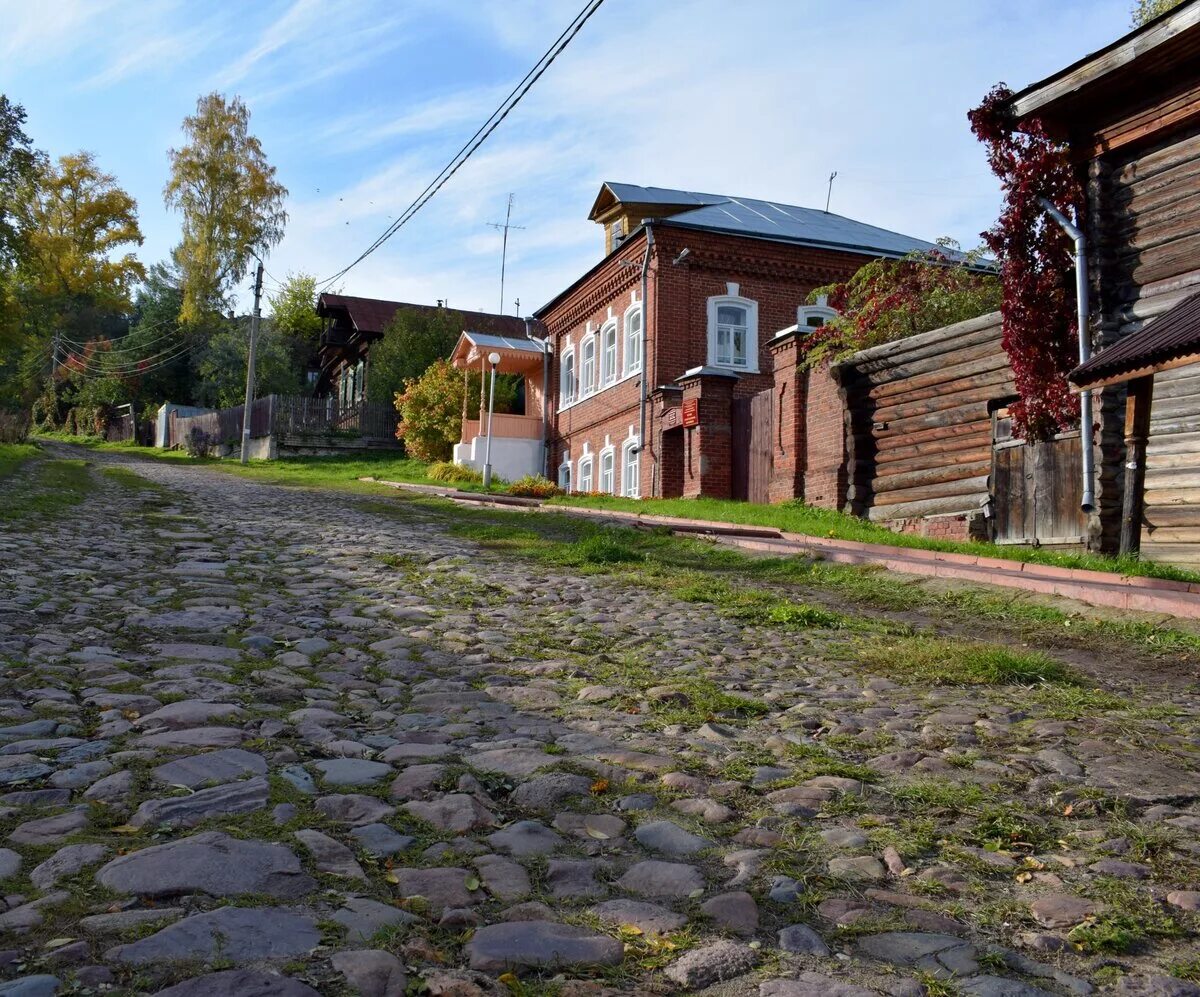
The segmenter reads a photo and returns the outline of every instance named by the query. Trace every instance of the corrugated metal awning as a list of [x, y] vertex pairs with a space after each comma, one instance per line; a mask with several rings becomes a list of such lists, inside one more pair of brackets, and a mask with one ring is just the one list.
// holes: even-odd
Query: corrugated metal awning
[[1067, 377], [1075, 388], [1084, 389], [1120, 382], [1200, 359], [1200, 293], [1186, 299], [1150, 322], [1143, 328], [1094, 355], [1090, 360], [1074, 369]]

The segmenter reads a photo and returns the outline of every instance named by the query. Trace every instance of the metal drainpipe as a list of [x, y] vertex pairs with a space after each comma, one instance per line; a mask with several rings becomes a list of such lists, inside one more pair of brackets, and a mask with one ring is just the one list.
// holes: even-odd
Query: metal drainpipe
[[[1091, 357], [1091, 348], [1089, 326], [1089, 295], [1086, 250], [1086, 237], [1083, 231], [1050, 201], [1045, 198], [1039, 198], [1040, 203], [1047, 212], [1074, 241], [1077, 291], [1077, 323], [1080, 364], [1085, 363]], [[1080, 392], [1080, 411], [1083, 493], [1081, 510], [1089, 514], [1095, 510], [1093, 420], [1090, 389]]]
[[[648, 394], [647, 382], [648, 374], [647, 338], [649, 316], [647, 302], [648, 266], [654, 243], [652, 225], [653, 219], [642, 219], [642, 225], [646, 232], [647, 240], [641, 270], [641, 285], [642, 323], [640, 348], [641, 356], [641, 373], [639, 395], [639, 434], [636, 452], [640, 455], [646, 448], [646, 417]], [[655, 455], [652, 476], [651, 497], [654, 497], [655, 485], [657, 478], [657, 455]]]

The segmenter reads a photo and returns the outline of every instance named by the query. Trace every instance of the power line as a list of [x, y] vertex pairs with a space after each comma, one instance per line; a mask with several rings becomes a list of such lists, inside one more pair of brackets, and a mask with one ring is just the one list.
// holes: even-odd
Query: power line
[[324, 287], [341, 278], [386, 242], [416, 214], [466, 162], [516, 106], [537, 81], [578, 34], [581, 29], [605, 0], [588, 0], [585, 6], [484, 123], [425, 189], [375, 241], [348, 265], [333, 275], [318, 282], [318, 286]]
[[106, 355], [102, 353], [89, 356], [83, 356], [67, 350], [67, 360], [100, 372], [118, 374], [130, 371], [135, 371], [147, 363], [172, 354], [177, 357], [182, 355], [190, 350], [190, 344], [184, 342], [174, 344], [158, 353], [141, 358], [137, 360], [119, 361], [114, 364], [104, 364], [100, 358]]

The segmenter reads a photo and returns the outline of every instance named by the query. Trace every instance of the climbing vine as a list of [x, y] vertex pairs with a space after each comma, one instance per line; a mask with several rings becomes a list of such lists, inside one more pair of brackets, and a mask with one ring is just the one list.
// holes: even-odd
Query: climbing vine
[[808, 367], [826, 359], [836, 361], [862, 349], [925, 332], [982, 315], [1000, 307], [999, 278], [982, 265], [982, 249], [962, 254], [952, 240], [942, 239], [939, 249], [911, 253], [899, 259], [877, 259], [861, 267], [849, 280], [817, 288], [807, 297], [810, 304], [825, 298], [828, 305], [839, 313], [837, 317], [804, 337], [801, 346]]
[[1073, 243], [1048, 215], [1038, 199], [1045, 198], [1068, 214], [1081, 209], [1085, 198], [1065, 147], [1050, 136], [1038, 119], [1017, 122], [1012, 111], [1012, 91], [999, 83], [968, 116], [975, 136], [986, 145], [990, 167], [999, 180], [1004, 200], [999, 220], [982, 238], [1001, 263], [1003, 346], [1009, 358], [1019, 399], [1011, 408], [1016, 430], [1028, 439], [1043, 439], [1072, 424], [1075, 409], [1066, 380], [1077, 355], [1074, 284]]

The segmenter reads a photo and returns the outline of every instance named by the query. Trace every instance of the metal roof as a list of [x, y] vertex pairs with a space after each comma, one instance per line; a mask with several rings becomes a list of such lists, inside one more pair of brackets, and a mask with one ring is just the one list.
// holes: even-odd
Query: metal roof
[[612, 182], [603, 185], [621, 202], [674, 209], [667, 214], [671, 225], [826, 248], [863, 252], [881, 256], [898, 257], [914, 251], [939, 250], [954, 260], [962, 255], [945, 250], [933, 243], [821, 210], [763, 200]]
[[502, 349], [540, 354], [544, 351], [542, 343], [526, 338], [516, 339], [503, 336], [481, 333], [468, 330], [463, 332], [463, 336], [476, 347], [491, 349]]
[[1072, 371], [1068, 377], [1071, 383], [1080, 388], [1088, 388], [1101, 383], [1110, 383], [1149, 372], [1152, 368], [1191, 357], [1200, 358], [1200, 294], [1196, 294], [1171, 308], [1139, 330], [1096, 354], [1088, 361]]

